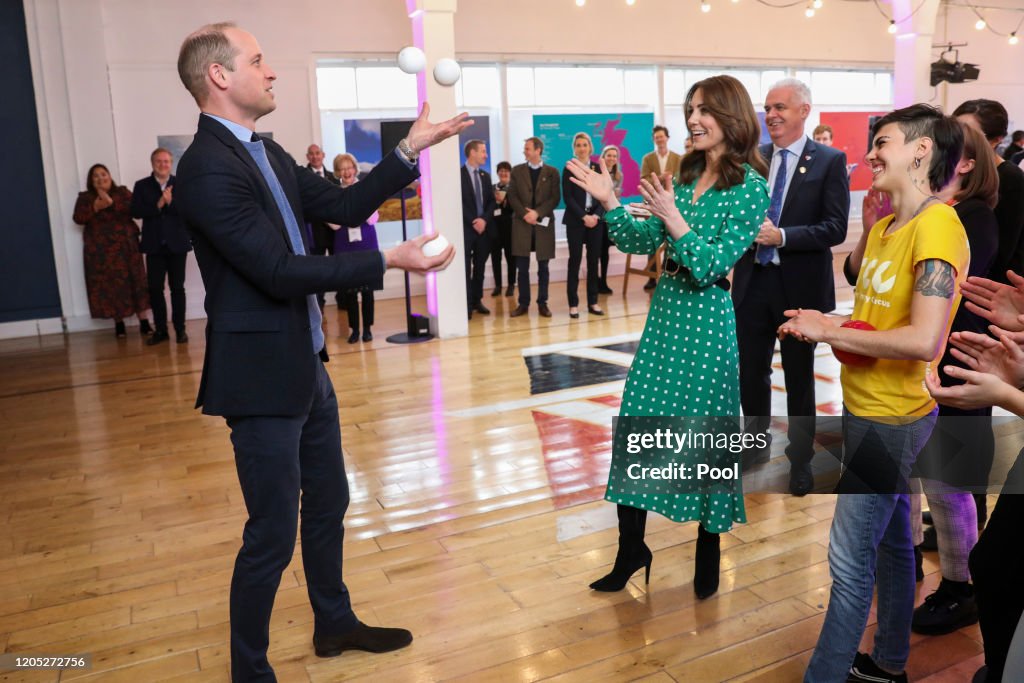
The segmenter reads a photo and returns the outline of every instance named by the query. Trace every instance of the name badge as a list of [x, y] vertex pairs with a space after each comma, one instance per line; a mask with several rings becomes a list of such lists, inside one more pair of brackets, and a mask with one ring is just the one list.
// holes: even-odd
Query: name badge
[[495, 209], [493, 215], [496, 217], [500, 217], [502, 212], [502, 210], [500, 209]]
[[349, 242], [359, 242], [362, 240], [361, 229], [360, 227], [349, 227], [348, 232]]
[[543, 227], [548, 227], [549, 221], [549, 217], [544, 217], [544, 218], [539, 221], [538, 220], [538, 225], [542, 226]]

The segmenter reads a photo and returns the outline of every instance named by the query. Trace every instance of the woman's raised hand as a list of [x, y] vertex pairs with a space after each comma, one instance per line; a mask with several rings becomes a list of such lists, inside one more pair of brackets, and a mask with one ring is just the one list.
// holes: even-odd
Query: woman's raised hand
[[602, 203], [606, 210], [610, 210], [620, 205], [614, 193], [614, 186], [610, 175], [603, 159], [599, 161], [600, 172], [594, 170], [584, 163], [573, 157], [566, 165], [572, 175], [570, 181], [581, 187], [597, 201]]

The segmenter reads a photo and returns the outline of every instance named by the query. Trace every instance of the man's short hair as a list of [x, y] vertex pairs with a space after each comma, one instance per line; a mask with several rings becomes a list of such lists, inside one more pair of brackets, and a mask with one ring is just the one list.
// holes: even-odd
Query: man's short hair
[[234, 61], [239, 52], [225, 34], [225, 29], [237, 27], [231, 21], [206, 25], [196, 30], [185, 39], [180, 48], [177, 66], [179, 77], [196, 102], [201, 105], [205, 102], [209, 94], [206, 76], [210, 65], [215, 63], [223, 65], [228, 71], [234, 71]]
[[543, 153], [544, 147], [544, 143], [540, 138], [535, 136], [530, 137], [526, 138], [525, 142], [530, 142], [534, 148], [538, 149], [539, 152]]
[[468, 158], [471, 152], [472, 152], [478, 147], [486, 144], [483, 140], [477, 139], [472, 139], [465, 143], [464, 148], [464, 155]]
[[159, 153], [165, 153], [169, 155], [173, 162], [173, 154], [167, 149], [163, 147], [158, 147], [154, 149], [150, 156], [150, 160], [152, 164], [152, 162]]
[[665, 133], [666, 137], [670, 137], [669, 131], [666, 126], [660, 125], [655, 125], [652, 132], [652, 137], [659, 132]]
[[803, 104], [812, 105], [812, 101], [811, 92], [808, 86], [803, 82], [798, 79], [792, 78], [785, 78], [772, 85], [769, 91], [779, 88], [792, 88], [796, 94], [799, 101]]
[[814, 128], [812, 135], [813, 137], [827, 133], [830, 137], [834, 137], [833, 133], [833, 129], [829, 125], [821, 124]]
[[1012, 133], [1011, 140], [1014, 143], [1018, 143], [1024, 140], [1024, 130], [1016, 130]]

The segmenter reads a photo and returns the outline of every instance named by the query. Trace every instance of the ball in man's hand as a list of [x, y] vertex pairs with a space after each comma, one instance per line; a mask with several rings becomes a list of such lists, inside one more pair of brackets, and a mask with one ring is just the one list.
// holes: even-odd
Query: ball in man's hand
[[422, 247], [422, 251], [426, 257], [433, 257], [438, 255], [444, 251], [449, 245], [449, 241], [442, 234], [438, 234], [436, 238], [426, 242]]

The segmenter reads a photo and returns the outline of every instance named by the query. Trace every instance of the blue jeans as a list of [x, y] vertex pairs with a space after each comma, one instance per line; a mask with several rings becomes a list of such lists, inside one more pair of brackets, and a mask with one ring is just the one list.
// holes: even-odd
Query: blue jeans
[[[841, 480], [830, 537], [828, 558], [833, 581], [827, 613], [817, 644], [804, 678], [805, 683], [845, 682], [867, 622], [876, 581], [878, 590], [878, 625], [872, 659], [881, 668], [895, 672], [903, 672], [908, 656], [915, 592], [915, 570], [909, 511], [909, 494], [899, 486], [890, 486], [877, 493], [845, 493]], [[887, 424], [858, 417], [844, 411], [844, 464], [859, 459], [878, 466], [887, 461], [889, 472], [878, 480], [891, 484], [898, 478], [905, 482], [909, 477], [912, 465], [935, 425], [936, 411], [905, 425]], [[852, 490], [861, 490], [859, 482]]]

